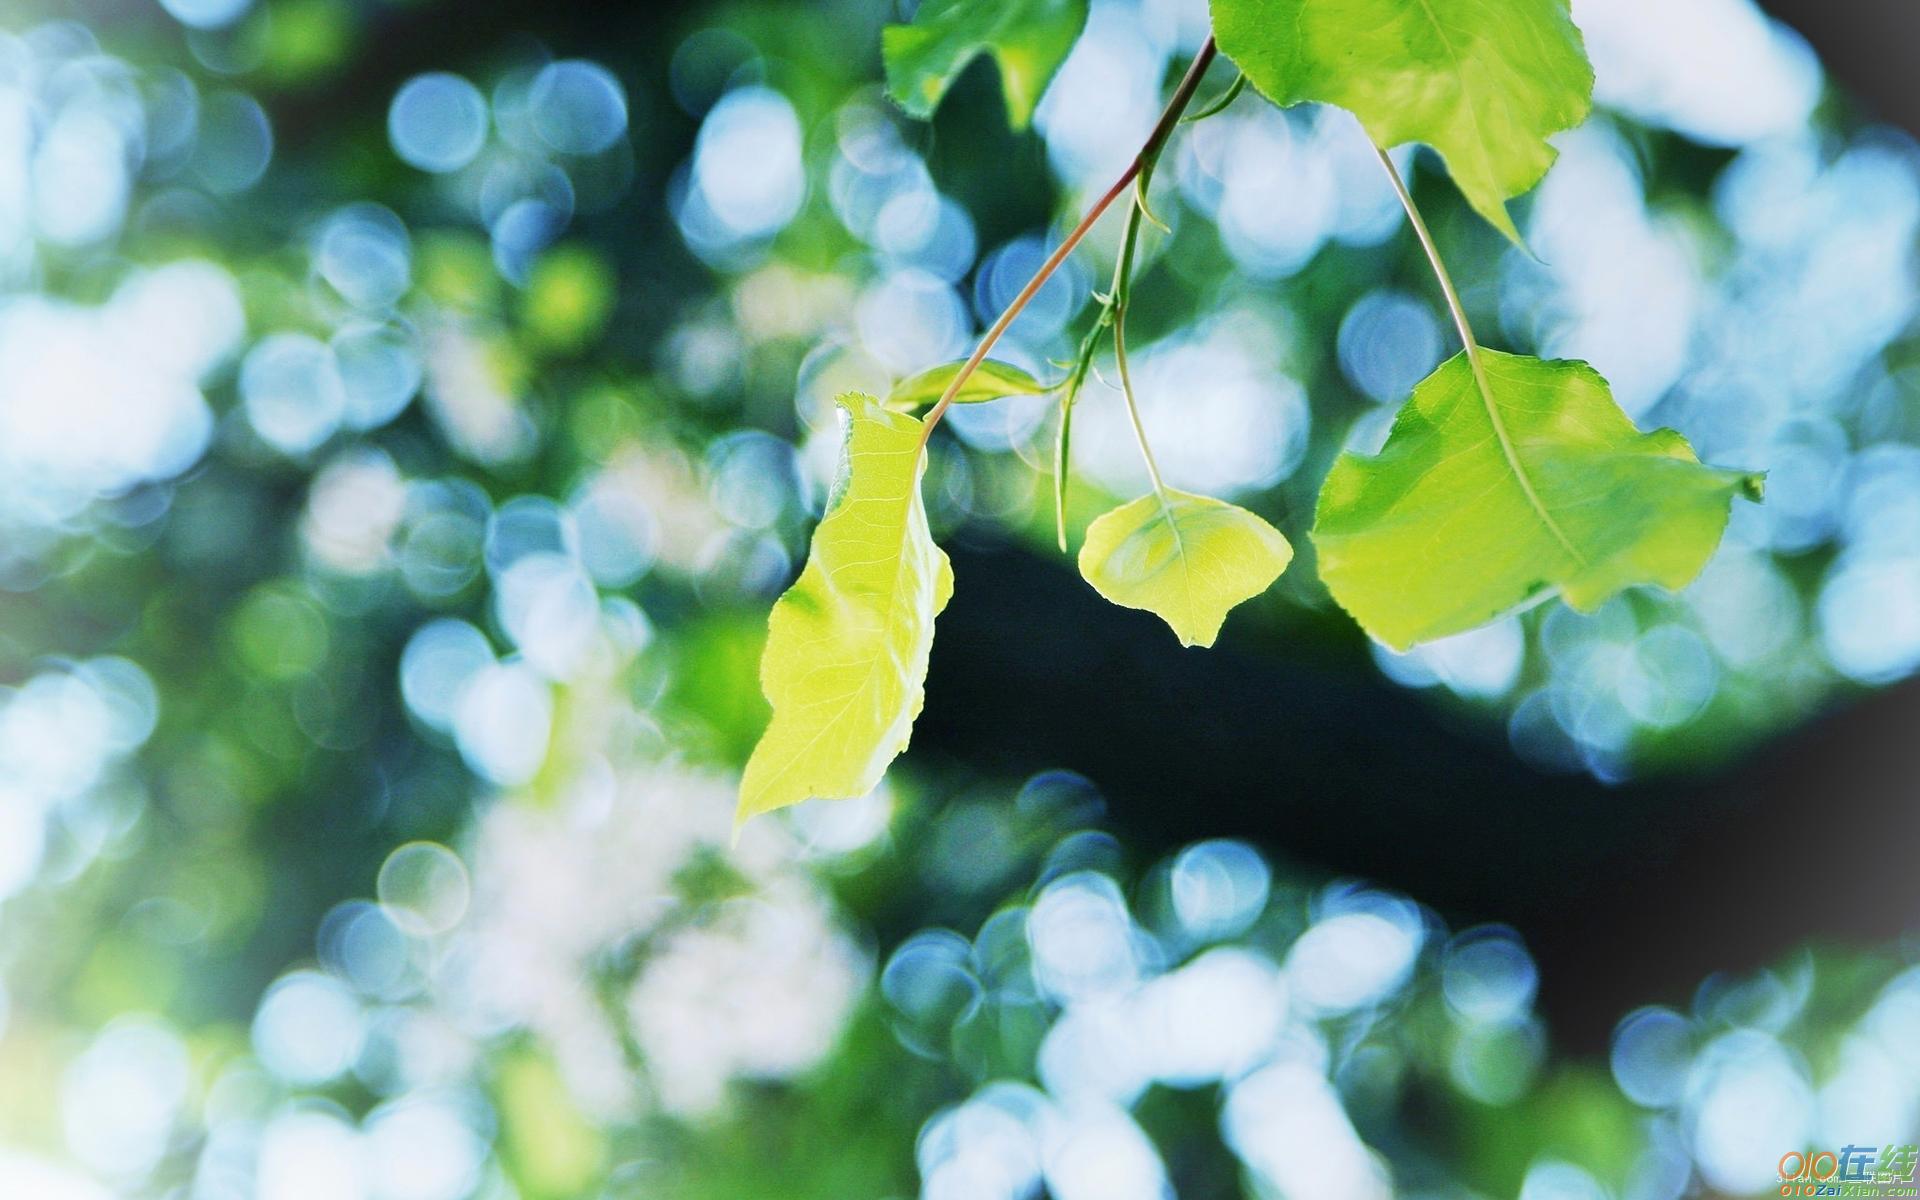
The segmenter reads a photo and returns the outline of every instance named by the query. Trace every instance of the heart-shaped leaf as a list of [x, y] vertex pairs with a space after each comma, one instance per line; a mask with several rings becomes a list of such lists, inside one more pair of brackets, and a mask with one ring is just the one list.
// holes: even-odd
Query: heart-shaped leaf
[[1149, 494], [1102, 515], [1090, 524], [1077, 561], [1082, 574], [1106, 599], [1123, 606], [1151, 611], [1166, 621], [1184, 646], [1211, 646], [1229, 610], [1263, 591], [1284, 571], [1292, 556], [1292, 547], [1280, 532], [1250, 511], [1209, 497], [1167, 489]]
[[1046, 86], [1068, 54], [1086, 22], [1087, 0], [924, 0], [910, 25], [890, 25], [882, 32], [882, 53], [889, 93], [912, 117], [930, 118], [954, 80], [981, 53], [991, 54], [998, 66], [1010, 124], [1017, 129], [1026, 127]]
[[953, 579], [947, 557], [932, 540], [920, 491], [922, 422], [887, 409], [872, 397], [851, 393], [838, 400], [850, 417], [845, 452], [828, 512], [815, 531], [806, 567], [772, 610], [761, 666], [762, 689], [773, 706], [773, 717], [749, 759], [742, 780], [736, 821], [812, 798], [852, 798], [877, 786], [888, 765], [905, 747], [921, 705], [935, 618], [951, 596]]
[[1504, 203], [1539, 182], [1557, 155], [1547, 136], [1579, 124], [1590, 110], [1593, 74], [1566, 0], [1211, 0], [1218, 46], [1265, 96], [1283, 106], [1309, 100], [1333, 104], [1355, 113], [1376, 145], [1388, 147], [1422, 141], [1440, 152], [1459, 187], [1477, 211], [1516, 243], [1520, 240]]
[[1684, 438], [1670, 429], [1641, 434], [1614, 401], [1604, 379], [1583, 362], [1542, 360], [1481, 349], [1484, 389], [1467, 354], [1455, 355], [1415, 388], [1378, 456], [1340, 455], [1323, 485], [1312, 534], [1322, 576], [1335, 598], [1373, 637], [1397, 649], [1473, 628], [1555, 590], [1577, 609], [1588, 612], [1625, 587], [1646, 583], [1677, 590], [1696, 577], [1722, 536], [1735, 493], [1759, 498], [1760, 476], [1701, 465]]

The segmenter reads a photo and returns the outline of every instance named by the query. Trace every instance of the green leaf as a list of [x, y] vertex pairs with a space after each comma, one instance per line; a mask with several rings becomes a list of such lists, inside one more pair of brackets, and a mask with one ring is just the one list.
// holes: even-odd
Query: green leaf
[[1455, 181], [1476, 210], [1515, 243], [1520, 240], [1504, 202], [1537, 184], [1557, 155], [1546, 137], [1579, 124], [1590, 110], [1593, 74], [1566, 0], [1211, 0], [1217, 43], [1266, 97], [1283, 106], [1309, 100], [1330, 103], [1355, 113], [1376, 145], [1389, 148], [1408, 142], [1426, 142], [1444, 157]]
[[1123, 606], [1151, 611], [1166, 621], [1184, 646], [1211, 646], [1229, 610], [1263, 591], [1287, 568], [1293, 549], [1282, 534], [1252, 512], [1216, 499], [1168, 489], [1151, 493], [1102, 515], [1090, 524], [1078, 560], [1081, 573], [1106, 599]]
[[774, 606], [761, 663], [762, 688], [773, 707], [773, 717], [745, 767], [735, 822], [812, 798], [852, 798], [870, 792], [906, 744], [921, 705], [935, 618], [953, 593], [948, 557], [933, 543], [920, 491], [922, 422], [887, 409], [872, 397], [850, 393], [838, 399], [850, 418], [845, 450], [828, 513], [814, 531], [808, 562], [799, 578]]
[[[1017, 366], [986, 358], [968, 378], [954, 398], [956, 403], [980, 403], [1015, 395], [1045, 394], [1056, 386], [1044, 383]], [[928, 369], [897, 383], [886, 398], [886, 407], [900, 411], [912, 412], [937, 402], [963, 365], [964, 361], [956, 361]]]
[[930, 117], [955, 79], [981, 53], [990, 54], [998, 65], [1010, 123], [1016, 130], [1026, 127], [1046, 86], [1068, 54], [1086, 22], [1087, 0], [924, 0], [911, 25], [891, 25], [882, 31], [882, 48], [889, 95], [911, 115], [922, 120]]
[[1613, 400], [1605, 380], [1585, 364], [1481, 351], [1487, 387], [1483, 393], [1467, 355], [1455, 355], [1415, 388], [1378, 456], [1340, 455], [1322, 487], [1313, 532], [1322, 577], [1336, 599], [1372, 636], [1396, 649], [1470, 629], [1556, 590], [1576, 609], [1589, 612], [1624, 587], [1648, 583], [1676, 590], [1695, 578], [1722, 536], [1735, 492], [1759, 498], [1760, 476], [1701, 465], [1683, 437], [1669, 429], [1642, 435]]

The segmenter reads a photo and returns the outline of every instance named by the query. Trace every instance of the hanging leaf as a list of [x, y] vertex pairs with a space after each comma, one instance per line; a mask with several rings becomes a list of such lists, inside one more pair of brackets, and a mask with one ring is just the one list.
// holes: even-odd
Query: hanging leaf
[[924, 0], [911, 25], [890, 25], [882, 33], [882, 49], [889, 94], [914, 118], [929, 119], [955, 79], [981, 53], [991, 54], [998, 66], [1010, 124], [1017, 130], [1026, 127], [1044, 90], [1078, 38], [1087, 18], [1087, 0]]
[[812, 798], [851, 798], [870, 792], [906, 744], [920, 707], [936, 617], [953, 592], [949, 559], [932, 541], [920, 491], [922, 423], [912, 417], [888, 410], [870, 396], [849, 393], [838, 400], [850, 417], [845, 453], [826, 516], [817, 526], [804, 572], [774, 606], [761, 662], [762, 686], [774, 715], [744, 769], [736, 821]]
[[1281, 533], [1252, 512], [1213, 498], [1167, 489], [1142, 497], [1102, 515], [1090, 524], [1078, 560], [1081, 573], [1098, 592], [1113, 603], [1156, 613], [1172, 628], [1183, 646], [1211, 646], [1229, 610], [1264, 591], [1284, 571], [1292, 556], [1292, 547]]
[[1478, 386], [1470, 358], [1457, 354], [1415, 387], [1378, 456], [1340, 455], [1322, 488], [1313, 533], [1321, 575], [1337, 601], [1375, 638], [1397, 649], [1476, 627], [1556, 589], [1576, 609], [1589, 612], [1624, 587], [1646, 583], [1676, 590], [1695, 578], [1722, 536], [1735, 492], [1759, 499], [1761, 476], [1702, 466], [1679, 433], [1664, 429], [1642, 435], [1614, 401], [1604, 379], [1584, 363], [1510, 355], [1481, 349], [1487, 390]]
[[[954, 398], [956, 403], [979, 403], [1016, 395], [1044, 394], [1057, 386], [1043, 383], [1018, 366], [986, 358], [968, 378]], [[899, 382], [889, 393], [885, 406], [898, 411], [913, 412], [936, 403], [965, 363], [958, 361], [928, 369]]]
[[1537, 184], [1557, 155], [1547, 136], [1577, 126], [1590, 111], [1593, 74], [1566, 0], [1211, 0], [1218, 46], [1262, 93], [1282, 107], [1306, 100], [1335, 104], [1356, 114], [1375, 144], [1386, 148], [1419, 141], [1436, 148], [1471, 205], [1512, 241], [1520, 242], [1504, 203]]

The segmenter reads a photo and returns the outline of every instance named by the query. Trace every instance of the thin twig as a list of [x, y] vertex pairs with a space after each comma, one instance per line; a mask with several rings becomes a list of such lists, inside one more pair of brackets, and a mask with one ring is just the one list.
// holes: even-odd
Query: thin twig
[[1208, 38], [1196, 55], [1143, 146], [1120, 177], [1100, 197], [991, 326], [924, 420], [921, 442], [923, 446], [964, 385], [1012, 323], [1118, 197], [1124, 194], [1144, 167], [1156, 157], [1190, 101], [1217, 52], [1213, 37]]

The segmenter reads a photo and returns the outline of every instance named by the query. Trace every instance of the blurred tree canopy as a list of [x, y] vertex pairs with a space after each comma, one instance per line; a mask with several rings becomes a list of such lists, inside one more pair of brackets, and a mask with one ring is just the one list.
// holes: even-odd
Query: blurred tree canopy
[[[1913, 399], [1920, 152], [1834, 91], [1805, 43], [1740, 0], [1578, 3], [1598, 106], [1513, 216], [1529, 255], [1475, 213], [1427, 151], [1396, 154], [1489, 348], [1592, 361], [1637, 424], [1678, 428], [1706, 461], [1768, 471], [1767, 504], [1740, 504], [1700, 578], [1680, 592], [1629, 591], [1589, 614], [1543, 605], [1401, 654], [1365, 639], [1321, 585], [1307, 528], [1335, 458], [1381, 447], [1396, 408], [1454, 344], [1426, 259], [1355, 120], [1245, 97], [1179, 132], [1160, 162], [1129, 305], [1133, 381], [1166, 483], [1232, 500], [1291, 541], [1297, 563], [1227, 620], [1216, 660], [1182, 652], [1157, 617], [1106, 608], [1054, 548], [1054, 400], [1032, 395], [952, 408], [922, 482], [930, 530], [960, 564], [914, 747], [871, 795], [731, 825], [739, 772], [769, 718], [757, 671], [771, 603], [798, 576], [841, 454], [834, 402], [962, 356], [1139, 146], [1211, 27], [1193, 0], [1097, 0], [1043, 96], [1003, 95], [1004, 52], [970, 59], [929, 121], [886, 96], [881, 30], [914, 17], [880, 0], [575, 7], [485, 0], [25, 0], [0, 25], [0, 1196], [377, 1200], [614, 1197], [1672, 1197], [1772, 1193], [1785, 1150], [1917, 1140], [1920, 986], [1911, 944], [1821, 945], [1614, 1013], [1605, 1053], [1567, 1054], [1535, 1002], [1545, 982], [1520, 935], [1453, 901], [1585, 887], [1605, 869], [1581, 847], [1635, 848], [1684, 781], [1920, 666], [1920, 412]], [[1006, 332], [994, 356], [1048, 380], [1074, 359], [1121, 246], [1119, 215], [1100, 225]], [[1077, 403], [1067, 512], [1072, 530], [1147, 489], [1114, 376], [1102, 360]], [[1440, 866], [1417, 835], [1450, 822], [1478, 831], [1485, 858]], [[1334, 875], [1328, 863], [1370, 875], [1421, 868], [1430, 896]]]

